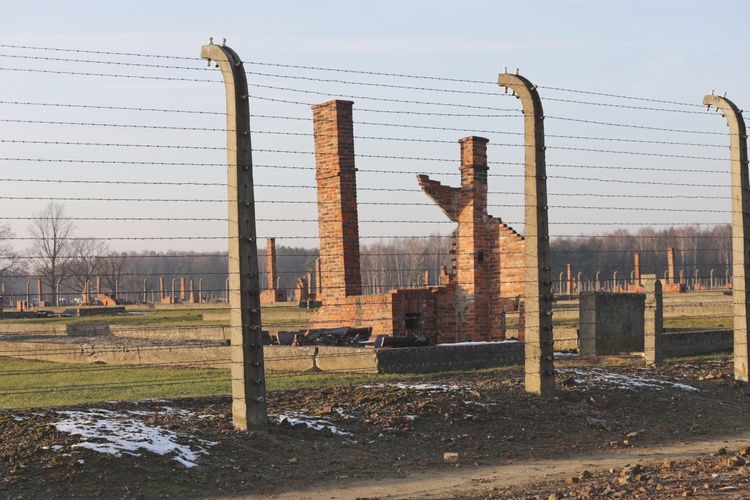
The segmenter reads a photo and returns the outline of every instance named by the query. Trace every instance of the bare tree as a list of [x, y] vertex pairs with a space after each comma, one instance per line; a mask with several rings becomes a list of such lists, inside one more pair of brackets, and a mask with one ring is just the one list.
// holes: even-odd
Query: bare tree
[[15, 235], [7, 224], [0, 224], [0, 278], [12, 274], [14, 274], [23, 270], [24, 264], [19, 253], [14, 249], [12, 244], [9, 242]]
[[106, 259], [111, 253], [108, 245], [104, 242], [100, 240], [92, 238], [79, 238], [71, 241], [70, 250], [71, 248], [70, 273], [70, 277], [75, 284], [77, 289], [84, 291], [86, 290], [86, 284], [102, 273], [104, 269], [104, 263]]
[[[62, 204], [52, 202], [39, 212], [35, 213], [28, 227], [33, 242], [29, 252], [33, 272], [52, 290], [56, 290], [56, 284], [67, 276], [71, 261], [71, 241], [75, 228], [74, 224], [68, 217]], [[59, 296], [53, 292], [54, 302], [58, 306]]]
[[[101, 273], [105, 281], [105, 285], [113, 292], [119, 292], [120, 285], [123, 285], [122, 280], [129, 263], [127, 253], [111, 252], [102, 259]], [[130, 291], [137, 291], [138, 289], [135, 283], [128, 283], [126, 289]]]

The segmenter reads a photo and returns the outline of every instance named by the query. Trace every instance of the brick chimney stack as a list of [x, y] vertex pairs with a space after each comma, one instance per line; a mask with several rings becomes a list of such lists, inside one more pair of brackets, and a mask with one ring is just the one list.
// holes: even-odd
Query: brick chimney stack
[[488, 340], [490, 327], [489, 314], [489, 297], [488, 280], [491, 243], [489, 238], [487, 220], [487, 139], [479, 137], [471, 136], [459, 140], [461, 148], [461, 187], [459, 197], [460, 212], [458, 218], [456, 262], [456, 274], [459, 296], [463, 298], [463, 317], [471, 340]]
[[667, 267], [668, 267], [667, 280], [668, 283], [675, 283], [675, 251], [673, 247], [667, 247], [667, 258], [668, 262]]
[[267, 238], [267, 288], [270, 290], [275, 290], [277, 282], [278, 274], [277, 276], [276, 251], [275, 238]]
[[352, 101], [335, 100], [313, 106], [314, 130], [319, 227], [321, 272], [320, 286], [323, 302], [334, 303], [346, 296], [362, 295], [358, 222], [352, 107]]
[[639, 253], [635, 253], [634, 258], [634, 284], [637, 285], [641, 285], [641, 279], [640, 258]]

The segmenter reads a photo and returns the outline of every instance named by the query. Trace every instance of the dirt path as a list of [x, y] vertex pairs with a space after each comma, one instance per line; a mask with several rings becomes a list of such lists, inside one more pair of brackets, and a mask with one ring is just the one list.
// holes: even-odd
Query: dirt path
[[[661, 462], [667, 459], [687, 458], [702, 454], [716, 453], [721, 447], [731, 450], [750, 445], [750, 432], [727, 438], [654, 447], [624, 449], [615, 453], [593, 455], [562, 461], [536, 461], [510, 464], [503, 466], [479, 467], [463, 466], [438, 472], [408, 472], [404, 478], [378, 479], [354, 482], [343, 480], [327, 482], [307, 491], [289, 491], [272, 497], [281, 500], [298, 500], [399, 499], [429, 498], [433, 499], [480, 496], [495, 488], [503, 489], [552, 479], [578, 475], [583, 470], [593, 471], [597, 469], [622, 468], [627, 464]], [[253, 498], [248, 496], [231, 498]]]

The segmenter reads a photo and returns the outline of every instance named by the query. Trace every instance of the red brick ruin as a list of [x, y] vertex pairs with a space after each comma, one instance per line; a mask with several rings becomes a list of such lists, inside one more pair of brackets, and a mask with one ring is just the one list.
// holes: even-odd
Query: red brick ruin
[[493, 340], [505, 338], [505, 312], [516, 310], [520, 296], [524, 295], [524, 239], [499, 219], [487, 214], [487, 139], [472, 136], [459, 140], [461, 147], [461, 188], [447, 187], [425, 175], [418, 175], [418, 181], [423, 190], [442, 210], [450, 220], [459, 223], [452, 236], [453, 259], [451, 272], [447, 275], [447, 286], [456, 286], [456, 296], [454, 304], [448, 304], [445, 315], [455, 314], [457, 321], [456, 330], [459, 337], [463, 335], [472, 340]]
[[575, 286], [574, 279], [572, 275], [572, 267], [570, 263], [568, 262], [567, 267], [566, 294], [571, 297], [574, 293]]
[[633, 283], [628, 283], [626, 290], [621, 290], [631, 293], [645, 293], [645, 289], [641, 282], [640, 254], [635, 252], [634, 258]]
[[681, 293], [685, 292], [685, 285], [679, 281], [675, 279], [675, 251], [673, 247], [669, 247], [667, 250], [667, 259], [668, 263], [667, 268], [667, 282], [663, 284], [663, 293]]
[[439, 286], [412, 287], [375, 295], [362, 296], [352, 113], [352, 102], [336, 100], [313, 106], [317, 185], [319, 214], [320, 264], [316, 266], [318, 299], [322, 301], [322, 306], [311, 319], [310, 328], [321, 328], [341, 326], [373, 327], [373, 335], [426, 335], [435, 343], [498, 340], [505, 339], [505, 312], [517, 309], [520, 297], [524, 294], [524, 263], [523, 238], [497, 218], [487, 214], [487, 139], [476, 137], [461, 138], [461, 186], [456, 188], [443, 185], [425, 175], [418, 175], [418, 182], [425, 192], [458, 227], [453, 233], [451, 270], [442, 270]]

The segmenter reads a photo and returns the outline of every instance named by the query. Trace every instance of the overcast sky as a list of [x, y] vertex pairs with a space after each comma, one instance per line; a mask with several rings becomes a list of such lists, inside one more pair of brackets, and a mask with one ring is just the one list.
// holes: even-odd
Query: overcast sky
[[[358, 139], [361, 210], [362, 234], [369, 238], [451, 231], [452, 227], [418, 190], [414, 175], [422, 171], [453, 185], [457, 183], [458, 139], [472, 133], [490, 138], [490, 160], [509, 164], [491, 167], [491, 212], [522, 230], [519, 170], [512, 165], [523, 160], [518, 137], [494, 134], [499, 130], [516, 134], [522, 130], [520, 118], [421, 117], [419, 123], [383, 112], [388, 109], [424, 109], [392, 100], [423, 100], [483, 108], [519, 108], [493, 84], [505, 66], [539, 84], [547, 115], [566, 120], [547, 119], [548, 164], [604, 166], [623, 175], [602, 181], [603, 171], [550, 167], [550, 193], [610, 195], [605, 200], [553, 196], [549, 203], [571, 207], [549, 213], [557, 235], [602, 232], [621, 222], [653, 223], [729, 222], [727, 188], [700, 188], [700, 184], [727, 184], [725, 120], [696, 106], [711, 89], [750, 109], [750, 85], [747, 42], [750, 2], [742, 1], [473, 1], [185, 1], [70, 2], [0, 0], [1, 117], [0, 131], [5, 139], [0, 156], [21, 161], [0, 160], [0, 177], [7, 180], [0, 208], [19, 237], [26, 236], [27, 219], [53, 197], [65, 204], [83, 236], [113, 238], [110, 245], [124, 250], [186, 248], [198, 250], [223, 248], [225, 176], [221, 167], [167, 166], [174, 162], [223, 163], [224, 134], [219, 131], [177, 131], [166, 127], [223, 128], [222, 115], [121, 112], [48, 106], [52, 103], [222, 112], [224, 95], [218, 71], [204, 71], [200, 60], [135, 58], [72, 51], [96, 51], [196, 58], [211, 35], [218, 44], [222, 38], [243, 58], [250, 73], [253, 139], [255, 164], [275, 166], [256, 170], [256, 195], [260, 201], [299, 201], [303, 204], [259, 203], [258, 234], [280, 238], [280, 244], [316, 246], [313, 161], [310, 135], [283, 137], [278, 132], [311, 134], [309, 104], [342, 96], [355, 101], [355, 122], [389, 122], [391, 127], [355, 124], [357, 135], [445, 141], [433, 144]], [[375, 76], [285, 68], [292, 65], [485, 81], [484, 85], [427, 80], [390, 80]], [[492, 95], [463, 96], [361, 86], [365, 83], [461, 89]], [[708, 195], [708, 199], [691, 198], [673, 212], [657, 210], [677, 206], [655, 197], [678, 193]], [[79, 60], [154, 64], [195, 69], [120, 67]], [[574, 93], [570, 89], [682, 103], [678, 105]], [[707, 132], [703, 135], [601, 125], [607, 123]], [[168, 80], [86, 76], [80, 73], [159, 75]], [[158, 145], [144, 152], [142, 148], [85, 146], [84, 142]], [[130, 161], [136, 164], [54, 163], [54, 159]], [[358, 80], [359, 87], [312, 81], [308, 78]], [[417, 124], [457, 129], [438, 132], [404, 127]], [[586, 153], [586, 149], [627, 150], [627, 154]], [[387, 155], [427, 159], [411, 161], [374, 158]], [[568, 103], [564, 100], [615, 104], [607, 107]], [[163, 216], [168, 222], [123, 220]], [[204, 199], [198, 203], [158, 201], [166, 199]], [[368, 170], [400, 170], [403, 174], [377, 174]], [[47, 106], [18, 105], [9, 102], [44, 102]], [[391, 105], [367, 100], [377, 96], [391, 100]], [[172, 149], [166, 145], [193, 145], [199, 149]], [[61, 51], [22, 49], [17, 46], [65, 49]], [[657, 147], [645, 141], [680, 143]], [[55, 146], [30, 141], [77, 143]], [[404, 188], [402, 195], [377, 190]], [[660, 112], [632, 107], [691, 111]], [[630, 206], [633, 212], [616, 212], [617, 206]], [[456, 163], [438, 163], [435, 159], [454, 158]], [[574, 205], [598, 209], [575, 212]], [[304, 104], [279, 103], [268, 99], [290, 100]], [[586, 143], [570, 136], [595, 137]], [[598, 122], [587, 126], [570, 118]], [[17, 120], [38, 120], [45, 124], [21, 123]], [[96, 127], [86, 122], [121, 126]], [[46, 122], [79, 122], [68, 126]], [[270, 153], [284, 149], [297, 154]], [[156, 123], [163, 129], [142, 128]]]

